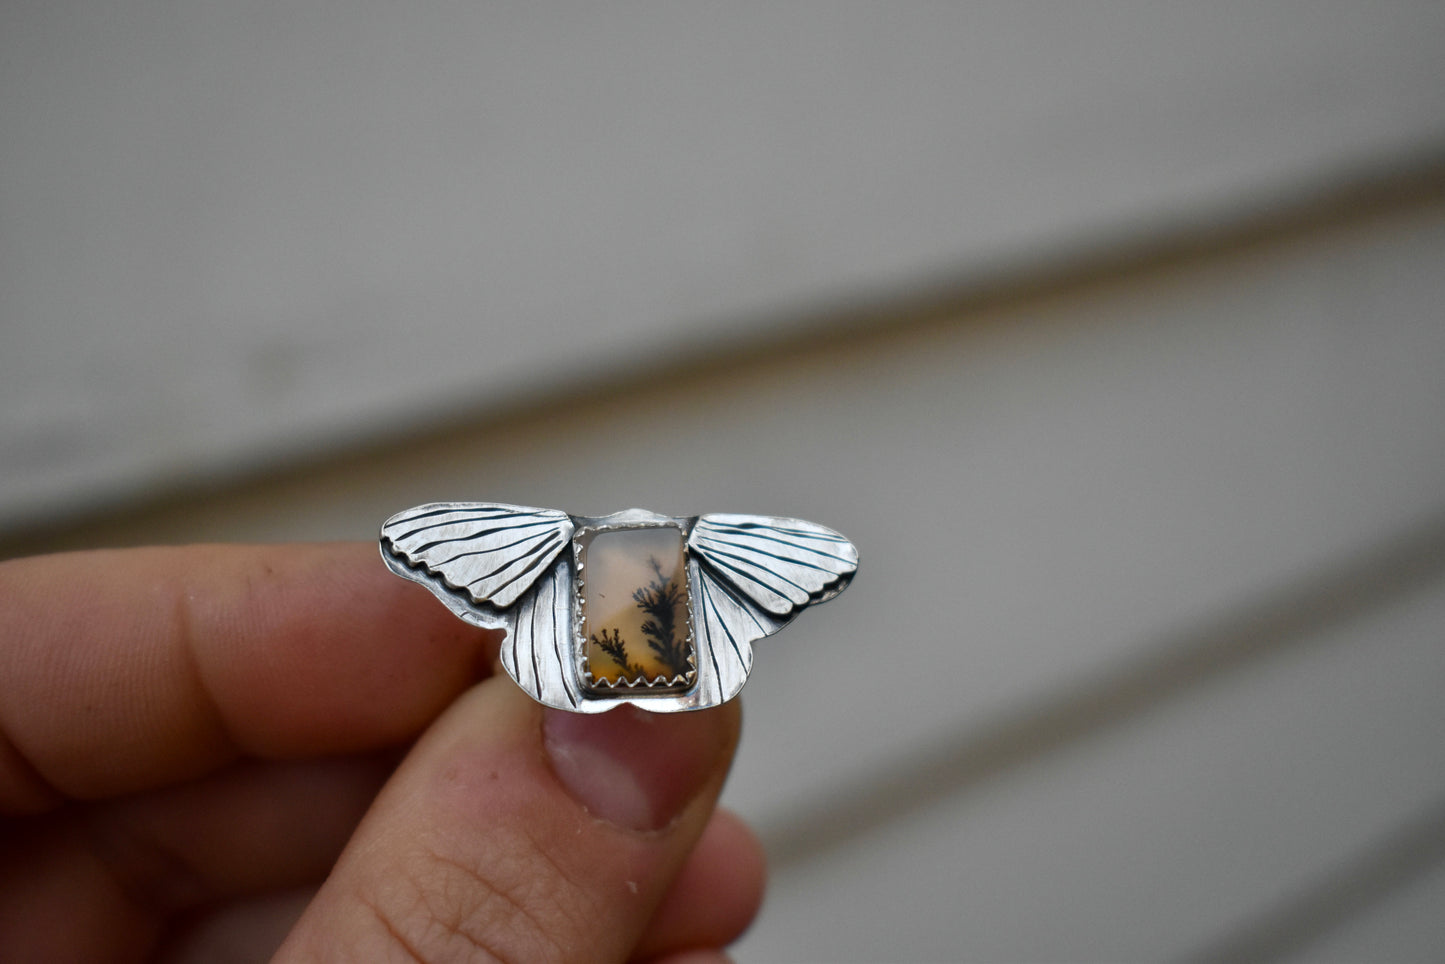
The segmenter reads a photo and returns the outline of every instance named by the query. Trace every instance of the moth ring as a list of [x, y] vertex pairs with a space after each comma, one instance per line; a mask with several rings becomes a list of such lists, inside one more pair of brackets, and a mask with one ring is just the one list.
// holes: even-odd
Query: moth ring
[[557, 510], [481, 502], [425, 504], [394, 515], [381, 526], [380, 554], [392, 572], [423, 585], [464, 621], [483, 628], [507, 630], [500, 657], [505, 670], [526, 692], [545, 705], [576, 712], [600, 712], [626, 703], [659, 713], [699, 709], [723, 704], [738, 694], [752, 669], [752, 642], [777, 632], [807, 606], [834, 598], [850, 584], [858, 565], [857, 549], [837, 531], [800, 519], [730, 514], [671, 517], [636, 508], [601, 517], [572, 516]]

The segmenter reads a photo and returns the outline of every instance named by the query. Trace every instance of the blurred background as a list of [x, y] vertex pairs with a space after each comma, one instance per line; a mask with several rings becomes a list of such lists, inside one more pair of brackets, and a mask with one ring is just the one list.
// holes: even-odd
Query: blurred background
[[848, 594], [757, 647], [743, 747], [726, 799], [761, 830], [775, 876], [763, 917], [736, 951], [741, 961], [1439, 959], [1445, 932], [1445, 4], [1422, 2], [526, 4], [255, 2], [0, 3], [0, 555], [158, 541], [372, 539], [383, 517], [426, 500], [498, 500], [598, 515], [636, 505], [675, 515], [720, 510], [805, 517], [844, 531], [861, 547], [862, 571]]

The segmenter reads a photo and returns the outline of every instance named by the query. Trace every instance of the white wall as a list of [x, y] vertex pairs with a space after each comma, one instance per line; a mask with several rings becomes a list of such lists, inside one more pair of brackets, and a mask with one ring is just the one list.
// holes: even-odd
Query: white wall
[[602, 368], [638, 370], [810, 321], [826, 329], [830, 309], [937, 285], [949, 290], [1173, 231], [1198, 231], [1312, 195], [1360, 172], [1406, 164], [1445, 145], [1445, 7], [1433, 2], [798, 4], [527, 5], [346, 3], [58, 2], [0, 8], [0, 525], [13, 526], [411, 427], [444, 413], [563, 391]]
[[909, 321], [882, 332], [548, 406], [207, 497], [196, 497], [51, 539], [54, 545], [160, 540], [366, 537], [395, 509], [439, 498], [491, 497], [600, 513], [636, 503], [670, 512], [739, 509], [806, 515], [843, 529], [861, 546], [863, 567], [849, 592], [758, 647], [742, 750], [726, 799], [758, 825], [773, 853], [775, 878], [764, 917], [739, 951], [740, 960], [1137, 959], [1267, 959], [1334, 946], [1347, 956], [1425, 959], [1442, 938], [1432, 873], [1445, 858], [1445, 701], [1445, 432], [1444, 354], [1445, 198], [1338, 219], [1329, 226], [1061, 289]]
[[[0, 511], [9, 551], [87, 544], [206, 539], [368, 538], [392, 511], [432, 499], [497, 499], [599, 514], [632, 505], [679, 513], [725, 510], [801, 515], [842, 529], [861, 546], [862, 571], [849, 592], [758, 647], [742, 751], [727, 799], [758, 825], [774, 853], [774, 888], [740, 960], [1426, 959], [1439, 951], [1445, 850], [1445, 431], [1445, 374], [1444, 7], [1288, 4], [1193, 5], [751, 8], [727, 15], [629, 6], [627, 15], [443, 12], [328, 18], [326, 5], [4, 9], [0, 70], [0, 167]], [[320, 440], [318, 459], [301, 468], [228, 482]], [[149, 506], [114, 502], [201, 479], [217, 484]], [[391, 440], [327, 460], [325, 441]], [[1365, 172], [1376, 201], [1337, 203]], [[1389, 189], [1388, 171], [1424, 168], [1412, 187]], [[68, 515], [107, 500], [121, 507], [105, 520]], [[1150, 242], [1197, 250], [1151, 263]], [[1247, 228], [1293, 210], [1278, 231]]]

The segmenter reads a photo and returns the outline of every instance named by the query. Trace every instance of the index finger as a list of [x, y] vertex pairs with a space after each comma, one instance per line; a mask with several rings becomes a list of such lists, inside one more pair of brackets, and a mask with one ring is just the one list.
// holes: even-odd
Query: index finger
[[346, 752], [397, 744], [420, 732], [463, 688], [488, 672], [497, 634], [469, 627], [438, 605], [422, 588], [387, 573], [371, 543], [178, 547], [69, 553], [0, 563], [0, 813], [36, 812], [68, 798], [91, 799], [194, 778], [241, 756], [277, 759]]

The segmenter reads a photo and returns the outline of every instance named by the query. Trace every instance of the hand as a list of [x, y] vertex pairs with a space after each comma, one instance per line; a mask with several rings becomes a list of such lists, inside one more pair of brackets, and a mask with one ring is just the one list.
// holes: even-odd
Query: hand
[[748, 925], [762, 896], [761, 849], [741, 821], [713, 808], [738, 738], [738, 706], [663, 717], [626, 709], [590, 717], [545, 710], [492, 670], [500, 636], [462, 624], [419, 587], [386, 573], [372, 545], [153, 548], [68, 554], [0, 563], [0, 959], [21, 961], [248, 960], [270, 953], [293, 922], [276, 960], [566, 961], [711, 960]]

